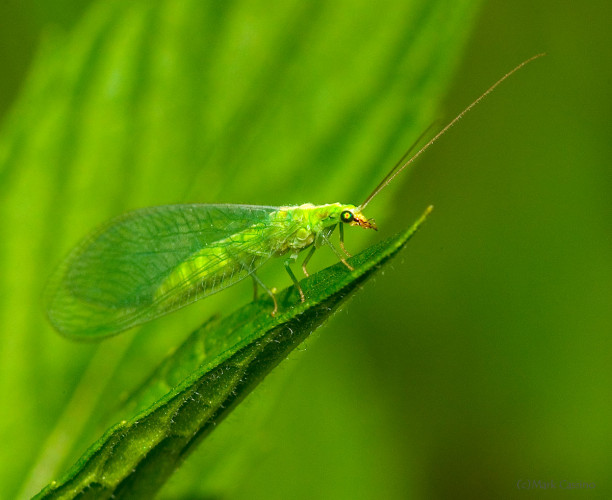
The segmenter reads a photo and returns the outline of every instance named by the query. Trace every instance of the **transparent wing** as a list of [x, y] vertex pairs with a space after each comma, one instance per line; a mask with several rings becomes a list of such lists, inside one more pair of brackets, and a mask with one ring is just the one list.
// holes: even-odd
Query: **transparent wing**
[[[114, 219], [96, 230], [77, 246], [52, 276], [46, 291], [46, 302], [49, 319], [61, 333], [71, 336], [89, 338], [111, 335], [179, 308], [231, 285], [247, 276], [264, 263], [275, 250], [265, 242], [270, 234], [269, 216], [277, 207], [193, 204], [161, 206], [137, 210]], [[284, 232], [287, 227], [278, 227], [272, 231]]]

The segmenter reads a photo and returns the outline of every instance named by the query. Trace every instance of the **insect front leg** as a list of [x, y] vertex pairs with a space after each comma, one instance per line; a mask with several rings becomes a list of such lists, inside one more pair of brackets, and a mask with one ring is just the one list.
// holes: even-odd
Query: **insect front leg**
[[301, 302], [305, 302], [305, 296], [303, 291], [297, 279], [290, 266], [291, 262], [296, 260], [297, 254], [291, 256], [283, 262], [286, 270], [295, 286], [300, 294]]
[[343, 223], [339, 224], [339, 236], [340, 246], [342, 250], [348, 257], [352, 257], [352, 255], [346, 250], [344, 242], [344, 228]]
[[332, 249], [333, 251], [342, 263], [351, 271], [355, 270], [354, 269], [346, 260], [344, 257], [331, 242], [332, 241], [328, 241], [329, 245]]
[[344, 257], [333, 244], [329, 238], [329, 236], [334, 227], [332, 227], [329, 231], [320, 233], [316, 236], [320, 239], [319, 242], [319, 246], [322, 242], [329, 246], [341, 262], [351, 271], [355, 270], [346, 260]]

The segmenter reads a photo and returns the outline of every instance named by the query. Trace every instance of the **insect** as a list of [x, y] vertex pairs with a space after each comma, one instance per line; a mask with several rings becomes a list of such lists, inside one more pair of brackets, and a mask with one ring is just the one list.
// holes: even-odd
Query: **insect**
[[[94, 231], [74, 249], [51, 277], [46, 294], [48, 317], [56, 329], [66, 335], [79, 338], [98, 338], [115, 334], [173, 311], [237, 283], [248, 276], [271, 296], [274, 303], [273, 315], [277, 313], [278, 307], [274, 294], [257, 276], [256, 271], [272, 257], [286, 256], [284, 265], [302, 300], [306, 298], [290, 265], [304, 249], [309, 250], [302, 264], [303, 273], [308, 276], [307, 265], [316, 249], [328, 245], [347, 269], [352, 270], [344, 244], [344, 226], [357, 226], [367, 229], [377, 229], [373, 220], [366, 217], [362, 211], [399, 173], [412, 163], [453, 125], [509, 76], [543, 54], [538, 54], [520, 64], [501, 78], [443, 128], [411, 157], [408, 151], [360, 205], [336, 203], [316, 206], [311, 204], [281, 207], [209, 204], [188, 204], [151, 207], [130, 212], [111, 220]], [[332, 242], [330, 236], [338, 226], [340, 251]]]

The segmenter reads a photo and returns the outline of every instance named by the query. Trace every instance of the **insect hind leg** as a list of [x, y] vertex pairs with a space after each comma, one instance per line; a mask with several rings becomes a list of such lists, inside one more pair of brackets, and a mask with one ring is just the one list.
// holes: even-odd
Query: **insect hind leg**
[[272, 316], [275, 316], [278, 311], [278, 304], [274, 292], [264, 284], [258, 276], [253, 272], [250, 274], [253, 280], [254, 287], [255, 301], [257, 298], [257, 284], [272, 298], [274, 305], [273, 311], [271, 313]]

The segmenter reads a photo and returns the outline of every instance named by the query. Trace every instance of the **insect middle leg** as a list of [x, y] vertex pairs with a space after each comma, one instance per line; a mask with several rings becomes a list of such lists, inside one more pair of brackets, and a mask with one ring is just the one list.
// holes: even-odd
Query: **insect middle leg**
[[302, 269], [305, 276], [308, 277], [310, 276], [308, 272], [306, 267], [309, 261], [314, 253], [316, 249], [317, 248], [313, 245], [311, 249], [308, 253], [307, 255], [302, 263]]
[[285, 260], [284, 264], [285, 268], [296, 288], [300, 294], [301, 302], [305, 302], [305, 296], [303, 291], [297, 279], [290, 266], [290, 263], [295, 260], [296, 257], [290, 257]]

